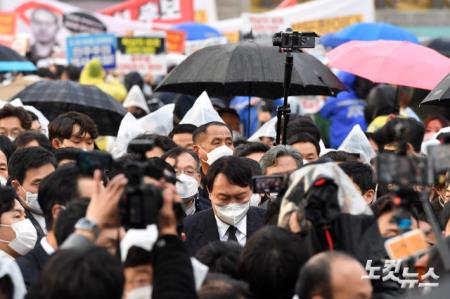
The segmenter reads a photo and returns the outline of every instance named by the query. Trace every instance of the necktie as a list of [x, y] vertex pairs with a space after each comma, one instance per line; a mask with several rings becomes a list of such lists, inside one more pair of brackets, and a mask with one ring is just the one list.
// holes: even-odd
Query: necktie
[[232, 226], [229, 226], [228, 230], [227, 231], [228, 235], [228, 239], [226, 240], [231, 241], [237, 242], [238, 241], [236, 235], [236, 231], [237, 231], [236, 227]]

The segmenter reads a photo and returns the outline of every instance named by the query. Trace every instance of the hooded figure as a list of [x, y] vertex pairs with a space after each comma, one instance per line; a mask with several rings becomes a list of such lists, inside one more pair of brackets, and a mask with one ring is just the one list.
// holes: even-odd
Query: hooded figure
[[105, 80], [105, 72], [101, 63], [98, 59], [94, 59], [87, 63], [84, 67], [81, 73], [79, 84], [94, 85], [106, 93], [110, 95], [120, 102], [124, 100], [127, 94], [127, 92], [125, 88], [119, 81], [110, 79], [111, 80]]
[[370, 161], [376, 156], [376, 154], [371, 145], [368, 139], [364, 133], [359, 125], [356, 125], [351, 131], [337, 150], [344, 151], [350, 153], [355, 153], [359, 154], [362, 162], [370, 165]]
[[342, 91], [335, 97], [329, 97], [320, 112], [321, 117], [330, 121], [330, 144], [332, 148], [337, 148], [342, 142], [355, 125], [360, 125], [365, 132], [367, 124], [364, 118], [364, 112], [365, 102], [359, 98], [353, 87], [356, 81], [356, 76], [352, 74], [344, 72], [340, 72], [337, 77], [343, 82], [347, 89], [346, 91]]
[[133, 85], [129, 91], [128, 94], [123, 103], [123, 107], [127, 108], [128, 112], [132, 113], [136, 118], [139, 118], [144, 116], [150, 112], [149, 108], [146, 102], [145, 97], [141, 89], [138, 85]]

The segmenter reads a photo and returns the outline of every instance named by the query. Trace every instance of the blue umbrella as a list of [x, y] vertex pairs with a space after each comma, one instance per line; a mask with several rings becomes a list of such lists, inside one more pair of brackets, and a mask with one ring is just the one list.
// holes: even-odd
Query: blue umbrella
[[377, 40], [386, 40], [407, 41], [418, 44], [419, 42], [415, 35], [400, 27], [385, 23], [356, 23], [345, 28], [338, 32], [325, 35], [320, 38], [320, 42], [325, 46], [334, 48], [344, 43], [354, 40], [370, 41]]
[[33, 71], [37, 69], [34, 64], [27, 60], [18, 53], [10, 48], [2, 45], [0, 45], [0, 72], [23, 71]]
[[186, 35], [186, 40], [203, 40], [209, 38], [217, 37], [221, 37], [222, 35], [219, 31], [212, 27], [204, 24], [194, 22], [190, 22], [188, 23], [184, 23], [176, 25], [172, 28], [186, 32], [187, 36]]

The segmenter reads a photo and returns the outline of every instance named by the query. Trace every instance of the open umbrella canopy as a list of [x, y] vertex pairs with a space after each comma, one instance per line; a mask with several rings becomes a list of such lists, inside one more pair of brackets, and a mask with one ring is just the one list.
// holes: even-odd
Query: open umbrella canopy
[[[285, 55], [279, 52], [277, 47], [265, 46], [249, 41], [239, 43], [208, 47], [195, 52], [171, 72], [165, 80], [158, 86], [157, 91], [169, 91], [199, 96], [204, 90], [211, 96], [257, 96], [267, 98], [279, 98], [283, 96], [284, 69]], [[312, 56], [304, 53], [294, 53], [294, 64], [289, 95], [331, 95], [346, 88], [344, 86], [328, 67]]]
[[350, 41], [357, 40], [366, 41], [385, 40], [408, 41], [414, 43], [419, 43], [419, 42], [416, 36], [410, 32], [400, 27], [388, 23], [378, 22], [365, 22], [361, 23], [357, 23], [349, 26], [335, 33], [327, 34], [320, 38], [320, 42], [327, 47], [336, 47]]
[[432, 40], [427, 44], [427, 48], [428, 47], [435, 50], [440, 53], [448, 57], [450, 57], [450, 38], [437, 38]]
[[35, 65], [31, 62], [27, 60], [18, 53], [12, 49], [6, 46], [0, 45], [0, 72], [21, 71], [32, 71], [36, 70]]
[[189, 23], [184, 23], [176, 25], [172, 28], [186, 32], [186, 40], [190, 41], [191, 40], [203, 40], [205, 39], [217, 37], [221, 37], [222, 35], [218, 30], [208, 25], [194, 22], [187, 22]]
[[420, 104], [420, 105], [424, 104], [439, 105], [448, 105], [450, 102], [450, 70], [449, 73], [427, 96]]
[[32, 105], [44, 113], [47, 118], [51, 120], [58, 116], [59, 114], [71, 111], [75, 111], [87, 114], [93, 119], [98, 128], [100, 135], [114, 136], [116, 135], [121, 121], [126, 111], [116, 100], [93, 85], [81, 85], [71, 81], [60, 80], [56, 81], [44, 80], [32, 84], [16, 95], [12, 98], [20, 98], [24, 104]]
[[354, 41], [344, 44], [331, 51], [327, 55], [331, 66], [357, 75], [377, 83], [384, 83], [418, 88], [432, 90], [450, 71], [450, 59], [427, 47], [408, 42], [394, 41]]

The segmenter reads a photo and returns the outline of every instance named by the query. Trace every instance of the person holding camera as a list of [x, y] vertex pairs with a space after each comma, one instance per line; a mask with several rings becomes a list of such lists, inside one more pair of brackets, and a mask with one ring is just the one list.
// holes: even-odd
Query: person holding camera
[[254, 207], [250, 207], [250, 199], [252, 195], [252, 170], [250, 165], [244, 161], [245, 158], [230, 156], [219, 159], [209, 167], [206, 177], [206, 186], [210, 195], [212, 205], [211, 209], [206, 210], [184, 219], [184, 226], [186, 237], [186, 243], [190, 253], [193, 255], [201, 248], [211, 242], [216, 241], [234, 241], [244, 246], [248, 238], [262, 226], [264, 214], [264, 210]]

